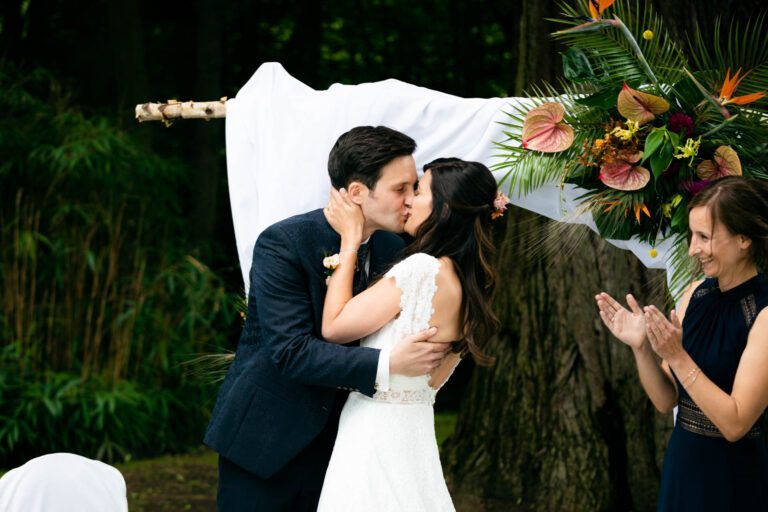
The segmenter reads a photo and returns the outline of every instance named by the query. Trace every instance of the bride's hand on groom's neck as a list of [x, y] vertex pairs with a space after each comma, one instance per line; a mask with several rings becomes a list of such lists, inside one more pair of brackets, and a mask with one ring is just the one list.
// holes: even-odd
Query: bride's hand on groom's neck
[[331, 187], [329, 203], [324, 210], [326, 218], [331, 226], [341, 237], [343, 242], [356, 248], [362, 241], [364, 225], [364, 217], [361, 207], [352, 200], [348, 192], [344, 188], [337, 190]]

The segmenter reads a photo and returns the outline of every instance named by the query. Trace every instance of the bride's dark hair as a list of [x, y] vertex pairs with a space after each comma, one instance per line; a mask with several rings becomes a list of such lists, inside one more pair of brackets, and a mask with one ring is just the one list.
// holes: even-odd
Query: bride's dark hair
[[431, 171], [432, 212], [417, 229], [414, 242], [406, 249], [406, 256], [417, 253], [425, 253], [438, 258], [446, 256], [451, 259], [462, 287], [462, 298], [460, 326], [465, 337], [454, 344], [454, 351], [465, 353], [469, 352], [477, 364], [490, 366], [495, 360], [483, 352], [482, 348], [499, 327], [499, 322], [491, 307], [496, 285], [496, 277], [492, 262], [495, 255], [495, 249], [492, 238], [492, 214], [497, 191], [496, 181], [487, 167], [480, 163], [464, 161], [456, 158], [440, 158], [424, 166], [424, 171]]

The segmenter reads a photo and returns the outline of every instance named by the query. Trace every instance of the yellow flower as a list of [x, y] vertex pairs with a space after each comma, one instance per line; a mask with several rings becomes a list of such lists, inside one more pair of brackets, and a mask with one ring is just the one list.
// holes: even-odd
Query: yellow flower
[[678, 146], [677, 149], [680, 152], [673, 156], [678, 159], [690, 158], [689, 166], [693, 164], [693, 159], [697, 156], [699, 148], [701, 141], [700, 137], [695, 140], [691, 138], [687, 138], [685, 146]]
[[667, 203], [661, 205], [662, 214], [667, 218], [671, 218], [673, 209], [677, 207], [682, 200], [682, 196], [679, 194], [677, 194]]
[[652, 31], [650, 30], [646, 30], [642, 33], [642, 37], [646, 40], [650, 41], [653, 37], [654, 35]]
[[656, 248], [652, 248], [651, 250], [650, 248], [649, 254], [651, 258], [656, 258], [658, 255], [658, 251]]
[[627, 129], [623, 129], [619, 127], [614, 128], [610, 133], [610, 135], [613, 135], [620, 139], [628, 142], [632, 140], [639, 129], [639, 122], [631, 120], [627, 120], [626, 123]]

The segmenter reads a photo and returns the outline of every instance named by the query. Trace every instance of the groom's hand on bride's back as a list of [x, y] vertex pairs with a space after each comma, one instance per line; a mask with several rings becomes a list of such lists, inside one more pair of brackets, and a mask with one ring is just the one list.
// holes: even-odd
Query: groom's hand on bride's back
[[429, 341], [438, 332], [434, 326], [430, 329], [408, 336], [399, 342], [391, 349], [390, 358], [390, 374], [397, 374], [409, 376], [417, 376], [427, 374], [438, 367], [450, 349], [450, 343], [436, 342]]

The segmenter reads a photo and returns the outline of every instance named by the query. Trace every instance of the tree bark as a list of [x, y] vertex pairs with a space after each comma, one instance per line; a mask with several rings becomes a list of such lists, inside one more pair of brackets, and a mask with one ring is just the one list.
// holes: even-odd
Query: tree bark
[[[216, 149], [222, 147], [224, 123], [196, 123], [193, 129], [195, 159], [192, 169], [191, 211], [192, 233], [196, 246], [205, 252], [208, 244], [213, 240], [217, 219], [218, 192], [225, 175], [223, 156], [223, 151]], [[217, 2], [210, 0], [196, 0], [197, 26], [196, 42], [197, 46], [197, 76], [196, 93], [205, 97], [217, 97], [221, 95], [223, 63], [223, 14]]]
[[[459, 510], [654, 510], [662, 456], [672, 419], [655, 413], [640, 385], [631, 351], [609, 335], [602, 326], [594, 304], [594, 295], [603, 289], [620, 298], [630, 291], [643, 302], [664, 306], [664, 273], [647, 270], [632, 254], [609, 245], [582, 226], [561, 227], [549, 233], [554, 224], [526, 211], [514, 208], [509, 212], [498, 260], [500, 286], [495, 306], [504, 327], [488, 351], [499, 358], [492, 369], [477, 368], [464, 395], [455, 434], [443, 445], [445, 471]], [[543, 18], [558, 15], [555, 1], [523, 3], [519, 19], [518, 62], [514, 91], [517, 95], [537, 80], [552, 80], [560, 64]], [[531, 247], [545, 248], [532, 253]]]
[[[493, 368], [476, 370], [463, 401], [456, 432], [446, 444], [445, 469], [460, 510], [654, 510], [659, 474], [659, 459], [672, 418], [655, 415], [637, 379], [631, 351], [609, 335], [600, 322], [592, 297], [603, 289], [619, 297], [630, 291], [642, 301], [663, 305], [663, 272], [647, 270], [630, 252], [618, 250], [581, 226], [568, 228], [581, 236], [569, 237], [561, 232], [550, 233], [546, 250], [530, 253], [530, 248], [538, 245], [552, 223], [524, 210], [512, 209], [499, 253], [500, 285], [495, 307], [504, 327], [488, 351], [499, 358]], [[570, 256], [563, 252], [573, 243], [575, 251]]]
[[195, 101], [179, 102], [174, 100], [170, 100], [166, 103], [145, 103], [136, 105], [135, 110], [135, 116], [138, 122], [153, 121], [163, 121], [168, 123], [176, 119], [203, 119], [207, 120], [215, 118], [222, 118], [226, 117], [226, 97], [222, 97], [219, 101]]
[[[146, 57], [138, 0], [127, 0], [115, 2], [107, 1], [105, 6], [111, 39], [115, 90], [121, 92], [116, 99], [118, 123], [125, 128], [131, 125], [131, 119], [124, 115], [128, 110], [128, 105], [134, 105], [140, 101], [144, 101], [149, 97], [150, 91], [145, 61]], [[149, 133], [141, 134], [145, 143], [149, 143]]]

